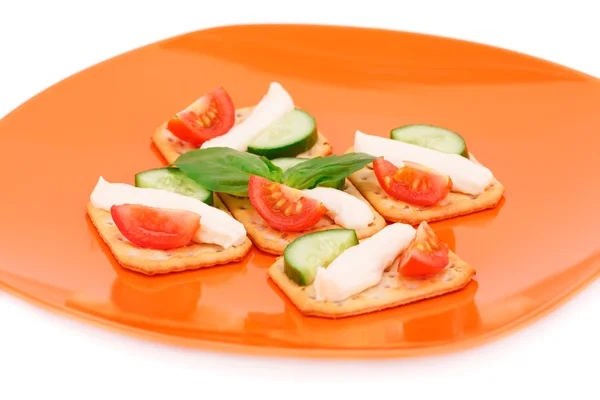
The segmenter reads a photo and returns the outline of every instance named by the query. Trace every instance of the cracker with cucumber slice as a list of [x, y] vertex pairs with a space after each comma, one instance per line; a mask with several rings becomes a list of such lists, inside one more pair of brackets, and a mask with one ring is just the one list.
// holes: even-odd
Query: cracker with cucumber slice
[[[426, 207], [413, 205], [394, 198], [388, 195], [379, 184], [371, 165], [369, 165], [354, 173], [348, 178], [373, 207], [389, 222], [398, 222], [416, 225], [423, 221], [432, 222], [469, 214], [496, 207], [503, 195], [505, 188], [495, 177], [484, 192], [477, 196], [454, 192], [450, 192], [444, 200], [433, 206]], [[468, 157], [474, 162], [481, 165], [470, 152]], [[353, 151], [353, 146], [346, 150], [348, 154]]]
[[[248, 198], [237, 197], [222, 193], [218, 195], [234, 217], [244, 225], [248, 235], [254, 244], [261, 250], [267, 253], [277, 255], [281, 255], [288, 244], [300, 236], [312, 232], [322, 230], [340, 228], [327, 216], [322, 217], [312, 230], [301, 232], [282, 232], [270, 227], [267, 223], [252, 206]], [[374, 215], [374, 219], [368, 227], [357, 231], [359, 239], [370, 237], [385, 227], [386, 223], [384, 219], [367, 201], [350, 181], [347, 179], [343, 190], [365, 202], [369, 205]]]
[[[166, 129], [167, 121], [158, 127], [152, 136], [151, 140], [168, 163], [175, 161], [181, 154], [196, 148], [194, 145], [183, 141], [175, 136]], [[319, 132], [316, 143], [307, 151], [297, 155], [298, 158], [309, 158], [328, 155], [332, 154], [332, 146], [324, 135]], [[235, 124], [239, 123], [249, 116], [254, 107], [244, 107], [236, 110], [235, 120]]]
[[[236, 246], [226, 249], [214, 244], [194, 244], [166, 251], [138, 247], [125, 239], [113, 221], [110, 212], [96, 208], [88, 203], [87, 212], [102, 239], [106, 243], [118, 262], [125, 268], [148, 275], [163, 274], [209, 267], [241, 261], [251, 249], [253, 243], [247, 238], [240, 246]], [[231, 215], [216, 195], [214, 199], [214, 206]]]
[[327, 318], [344, 318], [369, 313], [400, 306], [457, 291], [466, 286], [475, 274], [475, 269], [451, 251], [449, 253], [450, 265], [437, 276], [425, 279], [410, 279], [402, 278], [394, 269], [395, 262], [385, 271], [381, 280], [378, 284], [342, 301], [336, 302], [320, 301], [316, 299], [314, 285], [302, 286], [297, 284], [284, 273], [284, 257], [280, 257], [268, 270], [268, 275], [285, 295], [304, 315]]

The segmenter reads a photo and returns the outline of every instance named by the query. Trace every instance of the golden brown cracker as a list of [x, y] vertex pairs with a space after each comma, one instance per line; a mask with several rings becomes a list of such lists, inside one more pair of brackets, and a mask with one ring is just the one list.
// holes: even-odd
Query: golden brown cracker
[[[371, 167], [367, 166], [352, 174], [349, 179], [378, 212], [388, 221], [417, 225], [423, 221], [432, 222], [468, 214], [495, 207], [501, 199], [504, 193], [504, 186], [494, 178], [492, 182], [484, 192], [477, 196], [454, 192], [450, 192], [444, 200], [434, 206], [416, 206], [396, 199], [386, 194], [378, 182], [374, 172]], [[481, 165], [471, 153], [470, 157], [473, 162]], [[351, 148], [346, 152], [352, 152]]]
[[[165, 122], [158, 127], [152, 136], [152, 141], [168, 163], [174, 162], [180, 155], [186, 152], [198, 148], [187, 142], [181, 140], [171, 133], [166, 129], [167, 123]], [[296, 156], [300, 158], [311, 158], [320, 156], [324, 156], [332, 154], [332, 147], [326, 137], [319, 132], [317, 143], [309, 150]], [[235, 120], [235, 124], [242, 122], [252, 111], [253, 107], [247, 107], [236, 110]]]
[[[256, 211], [252, 206], [248, 198], [242, 198], [224, 194], [219, 194], [225, 204], [235, 218], [245, 226], [247, 233], [250, 238], [259, 249], [270, 254], [281, 255], [287, 245], [300, 236], [312, 232], [329, 229], [340, 228], [328, 216], [324, 216], [311, 230], [300, 232], [282, 232], [270, 227], [267, 223]], [[374, 220], [367, 228], [356, 231], [358, 238], [361, 239], [369, 237], [376, 233], [385, 227], [386, 223], [383, 217], [373, 208], [353, 185], [349, 180], [346, 180], [346, 184], [343, 190], [348, 193], [366, 202], [370, 207], [374, 215]]]
[[[134, 245], [123, 237], [113, 221], [110, 212], [96, 208], [88, 204], [87, 211], [94, 226], [117, 260], [124, 267], [148, 275], [162, 274], [208, 267], [241, 261], [252, 247], [252, 242], [247, 238], [242, 245], [226, 249], [214, 244], [194, 244], [167, 251], [141, 248]], [[229, 213], [219, 199], [215, 195], [215, 206]]]
[[328, 318], [341, 318], [374, 312], [438, 296], [458, 290], [466, 286], [475, 274], [475, 269], [452, 252], [449, 252], [450, 265], [435, 277], [424, 279], [409, 279], [400, 277], [399, 273], [390, 268], [385, 272], [379, 284], [340, 302], [316, 301], [314, 285], [300, 286], [290, 280], [284, 272], [284, 261], [282, 256], [267, 270], [269, 276], [296, 307], [305, 315]]

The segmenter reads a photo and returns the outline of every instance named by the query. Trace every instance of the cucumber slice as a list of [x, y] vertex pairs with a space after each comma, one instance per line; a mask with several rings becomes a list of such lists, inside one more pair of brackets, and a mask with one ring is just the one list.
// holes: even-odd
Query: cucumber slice
[[326, 267], [345, 250], [359, 243], [358, 238], [355, 231], [350, 229], [332, 229], [330, 230], [320, 231], [307, 234], [299, 237], [287, 246], [284, 251], [284, 273], [293, 281], [299, 285], [303, 286], [310, 285], [314, 280], [319, 267]]
[[248, 152], [262, 156], [271, 159], [282, 157], [293, 157], [308, 150], [316, 144], [318, 137], [315, 119], [309, 114], [299, 109], [293, 109], [285, 114], [261, 133], [248, 147]]
[[396, 128], [391, 131], [391, 139], [397, 140], [446, 153], [456, 154], [469, 158], [466, 142], [459, 134], [444, 128], [430, 125], [420, 124], [413, 124]]
[[[279, 167], [285, 172], [289, 168], [302, 162], [306, 161], [308, 159], [288, 157], [284, 157], [282, 158], [278, 158], [271, 160], [273, 164]], [[324, 187], [329, 187], [340, 190], [344, 189], [345, 183], [345, 179], [341, 179], [336, 181], [323, 182], [317, 186]]]
[[213, 193], [188, 177], [178, 169], [174, 168], [158, 168], [141, 172], [135, 175], [135, 186], [143, 188], [151, 188], [164, 190], [195, 198], [209, 205], [213, 206]]

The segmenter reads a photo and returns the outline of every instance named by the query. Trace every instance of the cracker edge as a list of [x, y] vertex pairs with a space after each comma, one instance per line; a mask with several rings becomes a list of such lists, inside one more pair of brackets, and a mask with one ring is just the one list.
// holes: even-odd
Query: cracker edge
[[[476, 273], [475, 268], [450, 251], [449, 256], [454, 268], [459, 267], [459, 270], [454, 269], [460, 276], [460, 282], [458, 277], [450, 281], [445, 281], [438, 279], [427, 285], [427, 290], [419, 289], [410, 290], [413, 294], [409, 296], [395, 296], [396, 300], [390, 300], [386, 302], [381, 299], [366, 299], [367, 305], [359, 308], [345, 305], [338, 305], [334, 302], [322, 302], [308, 297], [302, 287], [290, 280], [283, 271], [283, 257], [279, 257], [268, 269], [267, 274], [293, 305], [303, 314], [308, 316], [335, 319], [356, 316], [389, 309], [448, 294], [463, 289], [472, 279]], [[357, 301], [351, 297], [343, 301]], [[396, 288], [382, 290], [389, 291], [396, 291]]]
[[[380, 194], [376, 194], [364, 189], [364, 185], [362, 185], [356, 175], [366, 170], [373, 174], [372, 170], [366, 167], [363, 167], [348, 178], [375, 209], [383, 216], [386, 221], [394, 223], [399, 222], [413, 225], [417, 225], [424, 221], [431, 222], [435, 222], [467, 215], [486, 210], [495, 208], [503, 198], [505, 191], [505, 186], [494, 177], [490, 186], [481, 194], [475, 199], [471, 199], [469, 195], [461, 194], [466, 197], [467, 203], [462, 202], [454, 207], [452, 204], [439, 209], [425, 209], [420, 211], [416, 209], [409, 212], [401, 212], [402, 207], [405, 203], [392, 198], [388, 199], [400, 205], [400, 209], [396, 211], [384, 206]], [[469, 153], [470, 160], [475, 163], [483, 166], [475, 157], [472, 153]], [[345, 151], [348, 153], [353, 151], [353, 145]], [[408, 206], [413, 208], [416, 206], [410, 205]]]
[[139, 252], [149, 251], [167, 253], [192, 251], [203, 244], [195, 244], [167, 251], [140, 248], [128, 242], [121, 242], [110, 237], [117, 227], [113, 225], [102, 226], [101, 221], [111, 214], [107, 211], [96, 208], [89, 202], [87, 208], [87, 213], [96, 230], [119, 264], [125, 268], [147, 275], [155, 275], [186, 271], [218, 266], [238, 262], [244, 259], [252, 247], [252, 243], [248, 237], [241, 245], [220, 251], [204, 251], [194, 256], [170, 257], [166, 260], [158, 260], [144, 259], [139, 256], [126, 255], [128, 251], [133, 249]]

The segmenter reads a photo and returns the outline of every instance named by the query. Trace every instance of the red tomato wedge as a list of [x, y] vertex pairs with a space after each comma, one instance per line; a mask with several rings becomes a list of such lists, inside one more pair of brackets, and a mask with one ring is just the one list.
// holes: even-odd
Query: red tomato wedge
[[230, 97], [223, 88], [217, 88], [199, 99], [187, 108], [173, 116], [168, 122], [167, 129], [181, 140], [185, 141], [198, 146], [208, 140], [226, 133], [232, 128], [235, 122], [235, 111], [233, 103]]
[[416, 278], [434, 275], [445, 268], [449, 263], [449, 251], [447, 246], [436, 236], [434, 232], [424, 220], [417, 229], [415, 237], [401, 257], [398, 266], [398, 272], [404, 276]]
[[289, 187], [282, 184], [276, 183], [262, 177], [251, 175], [249, 182], [248, 192], [251, 204], [263, 219], [273, 228], [282, 231], [294, 232], [307, 230], [314, 226], [322, 217], [327, 211], [326, 207], [320, 202], [303, 196], [301, 191]]
[[161, 250], [166, 250], [184, 246], [189, 244], [200, 225], [200, 216], [192, 212], [181, 210], [163, 209], [134, 204], [124, 204], [111, 206], [111, 214], [115, 224], [124, 237], [137, 246]]
[[450, 177], [440, 174], [435, 171], [416, 163], [406, 161], [404, 167], [398, 168], [389, 161], [379, 158], [374, 161], [373, 168], [378, 181], [381, 186], [387, 194], [397, 199], [414, 205], [429, 206], [434, 205], [446, 198], [452, 187], [452, 182]]

